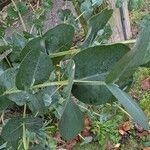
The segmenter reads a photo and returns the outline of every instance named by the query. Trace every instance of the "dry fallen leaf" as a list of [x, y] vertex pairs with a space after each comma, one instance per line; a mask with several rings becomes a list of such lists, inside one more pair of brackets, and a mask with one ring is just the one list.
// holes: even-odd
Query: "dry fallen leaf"
[[84, 127], [89, 127], [90, 125], [90, 121], [88, 117], [86, 116], [84, 119]]
[[128, 133], [121, 128], [118, 130], [121, 135], [126, 135]]
[[145, 79], [141, 82], [141, 85], [142, 89], [146, 91], [149, 90], [150, 90], [150, 77], [149, 77]]
[[142, 149], [144, 150], [150, 150], [150, 147], [146, 147], [144, 148]]
[[125, 122], [122, 126], [122, 129], [125, 131], [129, 131], [131, 129], [132, 125], [130, 121]]

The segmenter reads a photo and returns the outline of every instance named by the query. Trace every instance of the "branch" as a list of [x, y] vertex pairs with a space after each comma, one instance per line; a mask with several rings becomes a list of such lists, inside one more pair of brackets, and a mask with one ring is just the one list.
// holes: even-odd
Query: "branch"
[[[32, 86], [31, 89], [38, 89], [47, 87], [52, 86], [64, 86], [69, 84], [69, 81], [68, 80], [64, 80], [64, 81], [48, 82], [45, 83]], [[77, 80], [72, 81], [75, 83], [73, 84], [78, 84], [78, 85], [82, 84], [87, 85], [105, 85], [107, 84], [103, 81], [89, 81]], [[16, 89], [13, 89], [9, 90], [3, 93], [5, 94], [2, 95], [8, 95], [18, 93], [22, 91], [17, 89]]]
[[27, 29], [22, 17], [22, 16], [19, 10], [18, 9], [18, 8], [15, 2], [13, 1], [15, 0], [11, 0], [14, 6], [17, 11], [21, 22], [23, 27], [24, 31], [27, 31]]

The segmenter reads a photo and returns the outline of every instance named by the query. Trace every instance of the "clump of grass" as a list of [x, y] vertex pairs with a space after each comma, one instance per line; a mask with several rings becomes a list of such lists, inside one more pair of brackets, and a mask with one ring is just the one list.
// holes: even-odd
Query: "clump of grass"
[[138, 100], [141, 107], [145, 113], [148, 117], [150, 120], [150, 91], [148, 90], [143, 90], [141, 86], [141, 83], [145, 78], [150, 77], [150, 69], [148, 68], [139, 68], [136, 72], [134, 76], [134, 81], [130, 92], [132, 96]]

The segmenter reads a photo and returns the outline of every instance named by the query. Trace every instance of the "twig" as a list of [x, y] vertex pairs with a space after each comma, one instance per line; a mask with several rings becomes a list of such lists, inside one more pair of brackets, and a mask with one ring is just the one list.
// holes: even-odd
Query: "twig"
[[22, 16], [15, 2], [13, 1], [15, 0], [11, 0], [15, 8], [18, 13], [19, 17], [23, 27], [24, 31], [27, 31], [27, 29], [22, 17]]

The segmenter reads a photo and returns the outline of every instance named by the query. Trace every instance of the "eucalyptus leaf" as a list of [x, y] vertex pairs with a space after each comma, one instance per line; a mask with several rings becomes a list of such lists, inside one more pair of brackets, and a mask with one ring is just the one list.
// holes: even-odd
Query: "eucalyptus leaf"
[[13, 46], [15, 46], [20, 48], [24, 48], [24, 46], [25, 46], [27, 41], [21, 34], [17, 33], [13, 33], [11, 37], [10, 36], [10, 41], [8, 42], [11, 42]]
[[79, 108], [74, 102], [73, 100], [69, 100], [66, 104], [65, 109], [62, 116], [60, 121], [59, 124], [59, 130], [62, 136], [65, 140], [70, 140], [72, 139], [80, 133], [83, 129], [83, 115]]
[[0, 112], [4, 111], [8, 108], [11, 108], [12, 107], [14, 103], [8, 98], [6, 97], [8, 96], [2, 96], [4, 95], [0, 96]]
[[63, 114], [62, 115], [59, 124], [59, 129], [62, 136], [65, 140], [69, 140], [73, 138], [78, 135], [78, 133], [82, 131], [83, 127], [83, 115], [79, 108], [74, 102], [71, 97], [71, 92], [74, 78], [75, 70], [75, 64], [73, 60], [70, 60], [70, 61], [67, 68], [67, 72], [69, 76], [68, 82], [69, 82], [68, 86], [67, 87], [68, 94], [66, 99], [66, 103]]
[[46, 109], [43, 99], [39, 99], [36, 95], [32, 94], [29, 94], [29, 99], [28, 106], [30, 110], [31, 110], [33, 114], [38, 114], [36, 113], [40, 114], [44, 114], [46, 111]]
[[43, 101], [45, 105], [45, 107], [47, 107], [51, 105], [52, 105], [60, 100], [61, 96], [58, 91], [58, 88], [55, 86], [49, 86], [51, 87], [47, 87], [42, 89], [37, 93], [36, 92], [36, 97], [39, 99], [43, 100]]
[[74, 19], [76, 19], [74, 15], [72, 13], [70, 9], [62, 9], [58, 10], [57, 14], [58, 12], [58, 17], [64, 22], [70, 25], [71, 25], [76, 28], [77, 26], [77, 21]]
[[44, 82], [48, 80], [50, 76], [50, 75], [54, 68], [53, 69], [53, 65], [52, 61], [48, 55], [44, 53], [41, 53], [38, 61], [38, 65], [37, 65], [34, 78], [35, 78], [35, 84], [39, 84]]
[[0, 95], [4, 93], [6, 90], [10, 90], [15, 87], [15, 81], [16, 73], [16, 69], [12, 68], [10, 69], [8, 69], [3, 72], [0, 76]]
[[52, 71], [53, 71], [53, 65], [51, 60], [48, 56], [47, 54], [40, 52], [40, 49], [35, 49], [37, 50], [31, 50], [25, 57], [21, 63], [19, 70], [16, 77], [16, 85], [18, 89], [23, 90], [29, 89], [34, 83], [37, 84], [42, 83], [48, 80]]
[[44, 42], [41, 37], [38, 37], [31, 39], [25, 46], [22, 50], [20, 55], [20, 59], [23, 60], [23, 59], [30, 51], [38, 49], [44, 50], [43, 43]]
[[35, 78], [34, 78], [35, 76], [36, 68], [38, 64], [38, 62], [40, 55], [40, 49], [35, 50], [37, 51], [34, 50], [29, 52], [25, 57], [21, 63], [21, 64], [18, 71], [16, 78], [16, 87], [20, 90], [24, 90], [28, 89], [34, 84]]
[[23, 121], [22, 117], [16, 117], [11, 119], [10, 119], [3, 128], [2, 133], [1, 131], [1, 136], [4, 140], [9, 142], [11, 141], [15, 141], [19, 139], [22, 135], [22, 121]]
[[[76, 68], [75, 75], [75, 79], [77, 80], [90, 81], [105, 81], [106, 78], [109, 73], [114, 66], [130, 49], [126, 46], [122, 44], [113, 44], [115, 45], [101, 46], [97, 46], [85, 49], [74, 56], [73, 59], [75, 62]], [[103, 104], [107, 102], [111, 102], [108, 100], [110, 99], [112, 95], [109, 91], [105, 85], [85, 85], [85, 83], [74, 83], [72, 91], [73, 95], [81, 101], [85, 103], [98, 105], [99, 104]]]
[[33, 117], [28, 117], [24, 119], [26, 129], [30, 132], [38, 133], [41, 128], [42, 128], [43, 124], [43, 120], [41, 118], [35, 117], [37, 118]]
[[48, 53], [51, 53], [64, 51], [69, 50], [71, 47], [73, 42], [74, 32], [74, 28], [70, 25], [65, 24], [61, 24], [49, 30], [45, 33], [43, 37], [45, 40], [45, 45]]
[[22, 106], [27, 103], [28, 103], [29, 99], [29, 96], [27, 92], [25, 91], [21, 91], [17, 93], [11, 93], [13, 94], [6, 95], [7, 99], [8, 99], [12, 102], [16, 103], [18, 106]]
[[92, 14], [94, 9], [93, 10], [92, 3], [92, 2], [88, 0], [86, 0], [81, 4], [81, 8], [80, 8], [82, 13], [83, 13], [84, 18], [89, 19], [90, 18]]
[[93, 43], [96, 37], [99, 30], [103, 29], [109, 20], [112, 15], [113, 11], [111, 10], [106, 9], [96, 15], [90, 18], [90, 20], [88, 22], [88, 29], [89, 27], [88, 33], [85, 40], [81, 46], [82, 48], [86, 48], [90, 46], [92, 46]]
[[28, 131], [37, 133], [42, 126], [43, 125], [42, 120], [43, 119], [30, 117], [24, 118], [20, 117], [16, 117], [14, 118], [9, 119], [9, 120], [3, 128], [1, 133], [1, 137], [6, 141], [9, 142], [13, 142], [17, 141], [22, 137], [23, 129], [23, 122], [25, 125], [26, 129], [28, 129]]
[[124, 107], [129, 114], [130, 114], [134, 121], [135, 121], [140, 125], [146, 130], [150, 130], [149, 129], [148, 119], [145, 116], [143, 112], [136, 102], [129, 96], [124, 92], [117, 87], [117, 85], [113, 84], [109, 85], [107, 85], [107, 87], [110, 91], [118, 100]]
[[7, 62], [3, 59], [3, 60], [0, 61], [0, 76], [3, 72], [4, 74], [4, 71], [8, 69], [10, 67]]
[[10, 37], [8, 41], [9, 45], [13, 46], [12, 47], [12, 51], [14, 52], [10, 53], [9, 57], [8, 57], [11, 62], [20, 62], [20, 56], [19, 58], [22, 48], [24, 48], [24, 46], [25, 46], [27, 41], [23, 36], [18, 33], [13, 33], [11, 37]]

